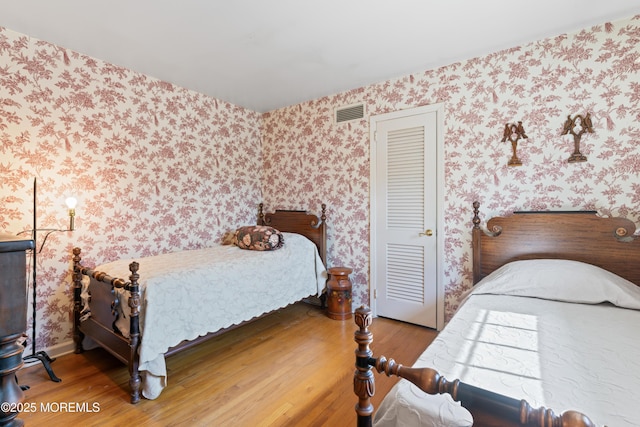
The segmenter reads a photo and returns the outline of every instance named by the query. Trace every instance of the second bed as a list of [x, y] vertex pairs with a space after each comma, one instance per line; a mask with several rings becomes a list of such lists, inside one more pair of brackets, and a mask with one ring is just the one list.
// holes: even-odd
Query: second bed
[[265, 215], [260, 208], [258, 224], [277, 231], [284, 244], [276, 250], [246, 250], [234, 245], [215, 245], [209, 248], [157, 255], [136, 260], [122, 259], [90, 269], [81, 265], [80, 248], [74, 249], [75, 339], [78, 353], [93, 342], [102, 347], [128, 365], [130, 373], [131, 402], [139, 402], [140, 394], [149, 399], [156, 399], [167, 384], [165, 357], [211, 336], [308, 297], [322, 295], [327, 277], [324, 261], [326, 244], [324, 204], [321, 218], [303, 211], [279, 211]]

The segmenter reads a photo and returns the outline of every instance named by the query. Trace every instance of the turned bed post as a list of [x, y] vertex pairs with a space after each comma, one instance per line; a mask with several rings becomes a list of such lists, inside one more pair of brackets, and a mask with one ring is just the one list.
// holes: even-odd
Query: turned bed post
[[259, 203], [258, 208], [258, 225], [265, 225], [265, 218], [263, 210], [264, 206], [264, 204], [263, 203]]
[[[429, 395], [446, 393], [470, 411], [479, 425], [531, 426], [542, 427], [595, 427], [591, 420], [582, 413], [569, 410], [557, 415], [550, 409], [544, 407], [532, 408], [526, 400], [518, 400], [464, 383], [457, 379], [450, 381], [431, 368], [418, 368], [406, 367], [382, 356], [375, 359], [369, 346], [373, 340], [373, 335], [368, 329], [372, 322], [371, 309], [362, 306], [355, 311], [354, 319], [359, 328], [353, 336], [358, 346], [356, 353], [356, 369], [354, 373], [354, 392], [358, 397], [358, 402], [355, 407], [358, 427], [372, 427], [374, 408], [370, 400], [375, 393], [375, 381], [372, 367], [379, 373], [384, 373], [388, 376], [394, 375], [409, 381]], [[475, 418], [481, 414], [488, 414], [488, 418], [482, 416]]]
[[139, 276], [138, 272], [139, 268], [139, 262], [132, 262], [129, 266], [131, 274], [129, 277], [130, 281], [128, 288], [130, 295], [128, 303], [131, 310], [130, 315], [130, 349], [129, 368], [130, 378], [129, 382], [131, 390], [131, 403], [139, 403], [140, 397], [141, 379], [139, 371], [139, 359], [138, 352], [140, 332], [139, 321], [140, 299], [140, 292], [138, 280]]
[[480, 204], [476, 200], [473, 204], [473, 210], [474, 214], [472, 222], [473, 222], [472, 237], [472, 258], [473, 284], [475, 285], [481, 279], [480, 274], [481, 269], [480, 268], [481, 260], [480, 239], [478, 234], [482, 232], [480, 227], [479, 208]]
[[472, 259], [473, 281], [473, 285], [477, 284], [483, 277], [487, 274], [482, 267], [484, 262], [483, 255], [482, 236], [497, 237], [501, 235], [502, 229], [500, 226], [494, 225], [491, 230], [481, 227], [481, 222], [479, 212], [480, 203], [476, 200], [473, 204], [473, 211], [474, 213], [472, 221], [473, 225], [472, 232]]
[[354, 392], [358, 397], [358, 403], [355, 407], [358, 421], [357, 423], [358, 427], [371, 427], [374, 408], [369, 399], [375, 394], [375, 384], [374, 375], [371, 369], [370, 359], [373, 354], [369, 347], [370, 344], [373, 340], [373, 335], [368, 329], [372, 321], [371, 309], [361, 307], [355, 310], [354, 317], [355, 322], [359, 328], [354, 334], [354, 338], [359, 348], [355, 351], [356, 357], [354, 377]]
[[82, 309], [82, 278], [80, 262], [81, 262], [81, 249], [77, 247], [73, 249], [73, 270], [72, 279], [74, 286], [74, 323], [73, 338], [75, 345], [75, 353], [81, 353], [83, 350], [82, 343], [84, 336], [80, 329], [80, 321]]

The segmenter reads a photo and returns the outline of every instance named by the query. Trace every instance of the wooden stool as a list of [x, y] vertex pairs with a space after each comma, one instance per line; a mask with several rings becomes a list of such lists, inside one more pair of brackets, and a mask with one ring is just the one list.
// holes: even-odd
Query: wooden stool
[[352, 285], [349, 279], [349, 275], [353, 269], [346, 267], [334, 267], [328, 269], [329, 277], [327, 284], [328, 291], [327, 294], [327, 316], [336, 320], [342, 320], [351, 318], [352, 314]]

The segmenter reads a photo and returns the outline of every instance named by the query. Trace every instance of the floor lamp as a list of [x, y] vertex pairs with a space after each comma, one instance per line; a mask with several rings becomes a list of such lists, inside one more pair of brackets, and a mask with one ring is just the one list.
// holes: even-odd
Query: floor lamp
[[[36, 211], [37, 205], [36, 201], [37, 181], [34, 177], [33, 192], [34, 190], [33, 201], [33, 227], [31, 231], [33, 240], [35, 244], [32, 254], [32, 261], [33, 265], [32, 274], [33, 289], [32, 302], [32, 351], [30, 355], [23, 357], [23, 361], [36, 360], [40, 361], [47, 372], [51, 380], [58, 383], [62, 380], [56, 376], [51, 368], [51, 364], [54, 360], [44, 351], [36, 351], [36, 342], [37, 288], [37, 254], [41, 252], [48, 237], [51, 233], [55, 232], [74, 231], [74, 223], [76, 199], [70, 197], [65, 201], [69, 209], [70, 223], [69, 229], [37, 229], [37, 213]], [[46, 232], [38, 249], [37, 243], [37, 231]]]

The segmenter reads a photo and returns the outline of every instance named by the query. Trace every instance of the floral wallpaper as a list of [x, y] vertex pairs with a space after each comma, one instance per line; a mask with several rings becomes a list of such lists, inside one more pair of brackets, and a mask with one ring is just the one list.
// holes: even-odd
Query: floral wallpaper
[[[0, 219], [0, 232], [13, 233], [32, 228], [33, 179], [37, 178], [38, 228], [67, 229], [69, 222], [65, 199], [72, 195], [78, 199], [74, 232], [51, 233], [37, 258], [37, 350], [71, 342], [72, 322], [71, 250], [75, 245], [83, 249], [85, 265], [93, 266], [114, 260], [202, 247], [219, 240], [224, 232], [241, 225], [255, 224], [258, 204], [262, 201], [261, 185], [262, 153], [260, 134], [260, 114], [37, 40], [0, 27], [0, 169], [2, 173]], [[42, 241], [47, 232], [39, 232], [37, 240]]]
[[[69, 274], [71, 247], [81, 246], [88, 266], [112, 260], [205, 246], [233, 227], [255, 222], [255, 205], [264, 200], [267, 209], [308, 209], [318, 214], [322, 203], [327, 203], [328, 231], [328, 264], [351, 266], [355, 306], [369, 302], [369, 116], [434, 103], [445, 103], [444, 261], [446, 318], [457, 308], [461, 293], [471, 286], [470, 235], [473, 200], [480, 200], [483, 219], [521, 209], [597, 209], [603, 214], [624, 216], [640, 223], [640, 15], [502, 51], [261, 114], [199, 94], [0, 27], [0, 197], [0, 232], [14, 233], [31, 228], [33, 179], [38, 178], [38, 226], [64, 229], [69, 224], [64, 201], [70, 194], [78, 198], [75, 232], [52, 232], [38, 257], [38, 349], [69, 345], [71, 338], [72, 297]], [[590, 112], [595, 133], [584, 135], [581, 150], [589, 159], [583, 163], [566, 163], [574, 148], [571, 136], [560, 136], [567, 116]], [[505, 123], [522, 121], [529, 139], [519, 141], [518, 154], [523, 166], [509, 167], [511, 144], [501, 141]], [[365, 119], [338, 124], [333, 123], [334, 108], [360, 102], [365, 103]]]
[[[640, 225], [640, 49], [640, 15], [626, 20], [594, 26], [570, 35], [563, 35], [432, 70], [428, 70], [264, 114], [263, 132], [265, 200], [269, 205], [294, 208], [326, 202], [328, 206], [329, 230], [329, 264], [353, 267], [354, 306], [369, 303], [369, 116], [434, 103], [445, 103], [445, 183], [444, 254], [446, 319], [455, 311], [462, 293], [471, 286], [471, 252], [472, 202], [478, 199], [484, 219], [518, 210], [546, 210], [594, 209], [605, 215], [625, 216]], [[561, 136], [567, 115], [583, 114], [591, 113], [595, 133], [583, 135], [580, 151], [589, 158], [585, 163], [566, 163], [574, 148], [571, 135]], [[517, 167], [506, 166], [512, 154], [510, 142], [501, 142], [505, 124], [522, 121], [528, 138], [518, 142], [518, 156], [523, 164]], [[366, 115], [362, 120], [335, 124], [332, 117], [334, 108], [364, 102]]]

